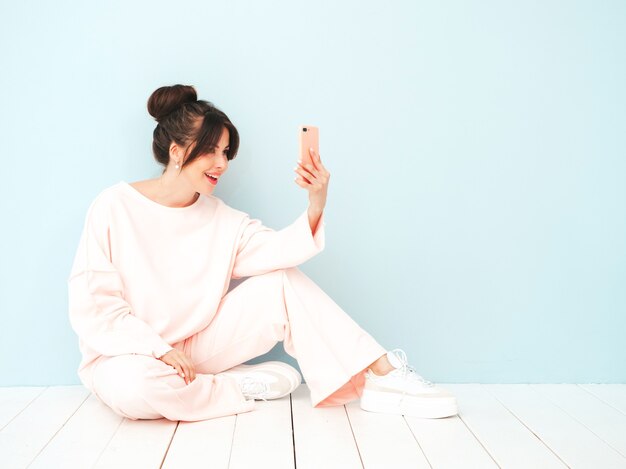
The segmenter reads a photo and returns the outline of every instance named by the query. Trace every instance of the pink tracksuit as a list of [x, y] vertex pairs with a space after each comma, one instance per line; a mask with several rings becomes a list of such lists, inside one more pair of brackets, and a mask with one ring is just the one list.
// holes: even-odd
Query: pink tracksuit
[[[281, 340], [287, 353], [297, 359], [303, 377], [309, 387], [313, 407], [340, 405], [361, 397], [366, 367], [387, 351], [342, 310], [325, 292], [296, 267], [324, 249], [324, 214], [312, 234], [306, 209], [292, 224], [277, 232], [213, 196], [200, 195], [195, 204], [180, 208], [167, 207], [151, 200], [123, 181], [102, 191], [89, 207], [68, 283], [70, 323], [78, 336], [82, 359], [77, 371], [83, 384], [118, 414], [133, 419], [202, 420], [254, 410], [255, 401], [245, 399], [234, 379], [221, 372], [265, 353]], [[184, 351], [194, 362], [197, 378], [188, 385], [175, 369], [156, 358], [174, 348]], [[228, 292], [231, 278], [250, 277]]]

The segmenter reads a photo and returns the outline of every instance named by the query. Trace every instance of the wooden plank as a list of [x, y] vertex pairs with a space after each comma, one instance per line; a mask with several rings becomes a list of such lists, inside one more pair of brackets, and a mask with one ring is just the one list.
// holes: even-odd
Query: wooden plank
[[29, 386], [19, 386], [15, 387], [6, 387], [0, 388], [0, 431], [16, 416], [44, 391], [47, 390], [45, 386], [41, 387]]
[[459, 405], [459, 416], [500, 467], [515, 469], [540, 468], [544, 469], [561, 468], [567, 467], [554, 453], [513, 415], [489, 392], [479, 384], [446, 384], [446, 388], [456, 395]]
[[425, 456], [402, 415], [397, 415], [369, 412], [361, 410], [358, 399], [345, 405], [349, 419], [362, 460], [364, 468], [377, 468], [412, 469], [431, 468]]
[[626, 414], [626, 384], [580, 384], [579, 386], [589, 392], [624, 414]]
[[309, 387], [304, 382], [292, 394], [292, 406], [296, 461], [297, 469], [320, 469], [340, 469], [363, 468], [356, 444], [344, 406], [338, 406], [315, 408], [311, 404]]
[[581, 424], [530, 386], [526, 384], [489, 384], [483, 386], [491, 392], [522, 422], [560, 457], [569, 467], [596, 467], [605, 469], [616, 468], [622, 469], [626, 466], [624, 458]]
[[[626, 416], [596, 397], [575, 384], [534, 384], [530, 386], [539, 392], [587, 428], [624, 457], [626, 456]], [[626, 467], [626, 458], [623, 465]]]
[[436, 469], [453, 468], [493, 469], [499, 467], [489, 454], [459, 417], [459, 415], [450, 417], [434, 419], [405, 416], [405, 418], [422, 449], [431, 466]]
[[123, 418], [115, 413], [107, 406], [98, 400], [92, 393], [83, 404], [35, 459], [29, 469], [41, 468], [46, 469], [52, 468], [75, 469], [81, 469], [93, 466], [121, 423]]
[[[444, 419], [417, 419], [362, 411], [355, 400], [345, 406], [316, 409], [311, 408], [308, 387], [304, 384], [292, 394], [297, 468], [316, 467], [395, 467], [423, 467], [430, 462], [434, 468], [455, 467], [495, 467], [493, 461], [476, 461], [473, 452], [487, 456], [487, 450], [502, 467], [563, 467], [546, 445], [572, 467], [626, 467], [626, 459], [618, 453], [623, 452], [626, 412], [626, 385], [444, 385], [459, 398], [460, 417]], [[290, 430], [290, 415], [287, 400], [257, 401], [258, 408], [251, 412], [198, 422], [177, 423], [165, 420], [128, 420], [118, 416], [81, 386], [57, 386], [53, 387], [25, 387], [23, 397], [16, 388], [0, 388], [0, 413], [8, 423], [0, 431], [1, 467], [25, 467], [35, 458], [30, 467], [92, 467], [97, 460], [96, 467], [157, 467], [170, 443], [163, 468], [197, 467], [199, 463], [218, 468], [248, 466], [294, 467]], [[465, 439], [473, 434], [475, 439], [473, 448]], [[404, 430], [397, 424], [399, 419], [404, 420]], [[410, 452], [410, 441], [418, 451]], [[271, 447], [276, 440], [280, 446]]]
[[0, 455], [2, 455], [1, 466], [10, 468], [27, 466], [48, 443], [85, 401], [90, 392], [82, 386], [54, 386], [46, 388], [42, 393], [0, 431]]
[[237, 415], [231, 415], [194, 422], [180, 422], [176, 430], [163, 464], [162, 469], [192, 468], [202, 466], [198, 461], [206, 461], [205, 467], [213, 469], [228, 469], [233, 436]]
[[135, 420], [124, 418], [113, 437], [99, 457], [94, 467], [100, 469], [117, 468], [140, 469], [144, 468], [151, 469], [160, 467], [172, 438], [178, 422], [163, 419], [145, 419]]
[[266, 467], [274, 469], [289, 469], [294, 468], [294, 455], [292, 431], [290, 396], [278, 399], [266, 401], [255, 401], [255, 410], [237, 415], [229, 467], [231, 469], [246, 469], [254, 467]]

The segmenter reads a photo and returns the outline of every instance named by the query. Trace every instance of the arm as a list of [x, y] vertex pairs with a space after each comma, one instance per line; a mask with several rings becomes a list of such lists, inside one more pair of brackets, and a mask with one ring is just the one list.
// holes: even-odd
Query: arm
[[108, 210], [96, 201], [89, 208], [85, 224], [68, 281], [69, 305], [69, 317], [72, 328], [87, 345], [102, 355], [111, 356], [134, 353], [152, 356], [158, 358], [173, 348], [166, 342], [145, 322], [132, 314], [130, 305], [123, 297], [123, 280], [111, 261], [108, 222]]
[[[315, 227], [315, 211], [308, 210], [301, 213], [293, 223], [282, 230], [276, 231], [263, 225], [261, 221], [246, 216], [242, 224], [236, 250], [236, 255], [231, 277], [238, 278], [262, 274], [270, 271], [297, 266], [304, 262], [323, 250], [325, 246], [324, 213], [320, 212]], [[309, 214], [313, 212], [313, 219]]]
[[317, 209], [309, 206], [307, 210], [308, 217], [309, 223], [313, 236], [315, 236], [316, 230], [320, 219], [324, 209]]

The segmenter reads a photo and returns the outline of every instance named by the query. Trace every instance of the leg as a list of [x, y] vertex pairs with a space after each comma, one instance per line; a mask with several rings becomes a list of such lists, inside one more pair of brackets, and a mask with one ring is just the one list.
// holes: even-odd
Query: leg
[[286, 352], [297, 360], [304, 378], [311, 391], [311, 400], [314, 407], [340, 405], [360, 397], [365, 383], [365, 373], [369, 365], [386, 353], [386, 349], [377, 342], [350, 317], [318, 286], [298, 268], [292, 267], [249, 278], [225, 295], [212, 322], [203, 330], [187, 339], [184, 346], [185, 351], [194, 361], [198, 373], [218, 373], [265, 353], [272, 349], [278, 341], [282, 341]]
[[[104, 357], [95, 366], [93, 373], [93, 391], [100, 400], [118, 414], [131, 419], [159, 419], [164, 417], [170, 420], [197, 421], [254, 410], [254, 400], [247, 401], [243, 396], [236, 382], [230, 377], [208, 374], [197, 374], [195, 380], [187, 385], [174, 368], [155, 358], [143, 355], [127, 354], [111, 357]], [[174, 346], [181, 348], [182, 342]]]
[[375, 374], [380, 376], [385, 375], [396, 368], [391, 365], [388, 359], [386, 354], [377, 359], [376, 361], [369, 365], [369, 369], [375, 373]]

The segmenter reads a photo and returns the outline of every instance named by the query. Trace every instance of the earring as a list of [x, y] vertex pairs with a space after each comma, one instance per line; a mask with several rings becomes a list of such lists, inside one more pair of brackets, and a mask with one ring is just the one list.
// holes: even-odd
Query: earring
[[178, 162], [175, 167], [175, 169], [179, 169], [179, 167]]

